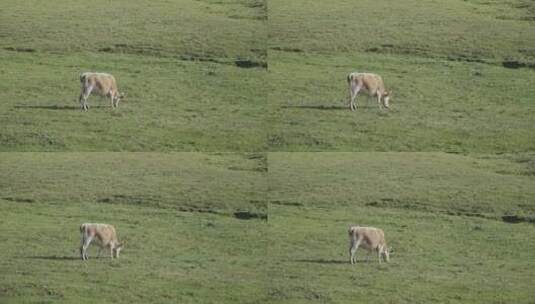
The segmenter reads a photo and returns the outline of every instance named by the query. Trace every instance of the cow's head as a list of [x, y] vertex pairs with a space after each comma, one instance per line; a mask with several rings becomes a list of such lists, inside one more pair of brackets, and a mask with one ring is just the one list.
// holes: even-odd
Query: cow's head
[[122, 92], [117, 92], [117, 93], [114, 97], [114, 102], [117, 103], [126, 96], [126, 94]]
[[123, 243], [117, 243], [114, 248], [113, 250], [115, 251], [115, 257], [119, 257], [120, 252], [124, 246], [125, 244], [125, 242], [121, 242]]
[[390, 247], [386, 247], [385, 249], [384, 247], [383, 255], [385, 259], [386, 262], [389, 262], [390, 258], [390, 256], [392, 253], [392, 248]]

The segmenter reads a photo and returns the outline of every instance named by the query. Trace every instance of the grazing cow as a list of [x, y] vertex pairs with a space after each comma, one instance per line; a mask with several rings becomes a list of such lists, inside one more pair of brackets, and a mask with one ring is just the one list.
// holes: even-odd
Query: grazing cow
[[350, 226], [348, 232], [350, 240], [350, 246], [349, 250], [350, 258], [350, 263], [352, 264], [356, 263], [357, 259], [356, 254], [358, 247], [360, 246], [369, 251], [376, 251], [378, 255], [379, 263], [381, 263], [381, 258], [384, 257], [385, 261], [389, 262], [389, 250], [386, 243], [383, 230], [378, 228], [370, 227]]
[[92, 241], [96, 238], [98, 246], [100, 247], [99, 252], [99, 256], [101, 250], [106, 247], [110, 249], [111, 258], [113, 259], [114, 257], [118, 258], [123, 245], [118, 241], [116, 232], [115, 228], [111, 225], [107, 224], [89, 223], [85, 223], [80, 226], [81, 240], [81, 244], [80, 251], [82, 260], [88, 260], [87, 250]]
[[85, 72], [80, 75], [81, 89], [79, 100], [82, 110], [88, 111], [87, 99], [91, 93], [93, 93], [110, 98], [112, 107], [113, 108], [117, 107], [120, 100], [125, 95], [121, 93], [118, 90], [116, 81], [113, 75], [106, 73], [101, 73]]
[[386, 91], [384, 83], [382, 77], [376, 74], [368, 73], [359, 73], [355, 72], [349, 74], [347, 78], [348, 83], [349, 87], [350, 99], [350, 110], [355, 111], [356, 109], [356, 98], [360, 91], [363, 90], [371, 97], [376, 96], [380, 109], [382, 109], [381, 104], [389, 110], [389, 102], [392, 92], [390, 91]]

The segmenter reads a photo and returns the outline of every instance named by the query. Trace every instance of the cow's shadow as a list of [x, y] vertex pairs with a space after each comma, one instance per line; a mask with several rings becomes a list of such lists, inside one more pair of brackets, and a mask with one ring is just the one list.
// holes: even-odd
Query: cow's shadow
[[288, 105], [284, 106], [281, 106], [281, 108], [286, 109], [303, 109], [322, 110], [326, 111], [333, 110], [349, 110], [349, 106], [335, 106], [317, 105]]
[[[297, 259], [299, 260], [294, 260], [295, 262], [302, 263], [307, 263], [326, 264], [350, 264], [349, 260], [343, 259], [345, 260], [325, 259]], [[370, 256], [368, 257], [362, 257], [357, 259], [357, 263], [370, 263], [377, 262], [377, 260]]]
[[[24, 258], [30, 259], [45, 260], [67, 261], [81, 260], [81, 256], [28, 256]], [[110, 259], [110, 257], [106, 255], [102, 255], [100, 256], [94, 255], [96, 256], [89, 256], [89, 259]]]
[[64, 260], [62, 261], [71, 260], [80, 260], [82, 259], [78, 256], [79, 257], [73, 256], [29, 256], [25, 258], [27, 258], [31, 259], [50, 260]]
[[[15, 105], [14, 108], [19, 109], [33, 109], [54, 110], [70, 110], [68, 111], [77, 110], [81, 110], [81, 107], [78, 105], [69, 106], [65, 105]], [[103, 108], [106, 106], [102, 105], [91, 105], [90, 108]]]
[[308, 263], [327, 264], [349, 264], [349, 261], [347, 260], [343, 260], [325, 259], [297, 259], [299, 260], [294, 260], [295, 262], [304, 263]]

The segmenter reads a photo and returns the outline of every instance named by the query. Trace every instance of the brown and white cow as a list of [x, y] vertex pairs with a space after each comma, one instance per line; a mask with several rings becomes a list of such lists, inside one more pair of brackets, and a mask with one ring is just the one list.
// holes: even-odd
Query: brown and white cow
[[96, 239], [97, 243], [100, 247], [99, 252], [104, 248], [109, 248], [112, 260], [114, 257], [118, 258], [121, 250], [123, 246], [118, 240], [116, 231], [114, 226], [108, 224], [92, 223], [85, 223], [80, 226], [81, 240], [81, 244], [80, 251], [82, 260], [88, 260], [87, 250], [92, 241]]
[[370, 227], [350, 226], [348, 230], [349, 237], [350, 241], [349, 253], [350, 257], [350, 263], [353, 264], [357, 261], [356, 253], [359, 246], [369, 251], [373, 251], [377, 252], [379, 263], [381, 263], [383, 257], [387, 263], [389, 261], [389, 257], [390, 253], [386, 243], [383, 230], [378, 228]]
[[384, 105], [385, 108], [389, 109], [389, 102], [392, 92], [386, 90], [382, 77], [376, 74], [368, 73], [363, 73], [353, 72], [348, 75], [347, 79], [349, 87], [350, 99], [350, 110], [355, 111], [357, 107], [356, 106], [356, 98], [359, 92], [363, 91], [367, 93], [370, 97], [377, 97], [378, 104], [380, 109], [382, 109], [381, 105]]
[[120, 100], [125, 95], [118, 91], [117, 84], [114, 76], [110, 74], [106, 73], [85, 72], [80, 75], [81, 89], [79, 100], [82, 110], [87, 111], [89, 107], [88, 108], [87, 100], [89, 96], [93, 93], [110, 98], [112, 107], [113, 108], [117, 107]]

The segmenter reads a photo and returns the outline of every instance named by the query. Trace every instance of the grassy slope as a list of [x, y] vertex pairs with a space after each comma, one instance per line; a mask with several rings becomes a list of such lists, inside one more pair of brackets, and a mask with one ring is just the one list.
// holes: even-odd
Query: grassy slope
[[[265, 158], [252, 154], [185, 154], [123, 153], [118, 154], [90, 153], [56, 153], [52, 154], [4, 153], [0, 162], [0, 208], [2, 212], [0, 248], [3, 257], [0, 263], [0, 303], [35, 302], [76, 303], [116, 303], [145, 302], [160, 303], [173, 300], [183, 303], [222, 303], [251, 302], [265, 296], [265, 276], [255, 268], [265, 250], [266, 240], [257, 238], [267, 227], [266, 222], [258, 220], [239, 220], [231, 215], [237, 210], [266, 215], [265, 192]], [[125, 239], [127, 244], [119, 260], [112, 261], [108, 258], [95, 259], [96, 250], [92, 249], [89, 262], [80, 262], [78, 253], [79, 241], [78, 226], [83, 222], [110, 222], [117, 227], [120, 238]]]
[[[514, 61], [532, 66], [535, 62], [535, 29], [532, 25], [529, 1], [434, 1], [362, 1], [357, 5], [354, 1], [338, 0], [334, 2], [286, 1], [274, 0], [269, 5], [269, 83], [270, 124], [274, 125], [268, 136], [272, 151], [371, 151], [445, 151], [490, 153], [528, 151], [534, 149], [532, 129], [535, 106], [533, 99], [535, 92], [531, 84], [535, 76], [534, 69], [507, 69], [501, 66], [503, 61]], [[363, 97], [359, 99], [360, 111], [351, 114], [346, 106], [347, 92], [346, 75], [354, 70], [377, 72], [384, 76], [386, 85], [394, 91], [393, 110], [389, 112], [379, 112], [376, 103]], [[528, 8], [517, 8], [524, 3]]]
[[[533, 156], [471, 157], [434, 153], [272, 153], [268, 155], [270, 192], [269, 222], [270, 288], [269, 292], [272, 303], [306, 303], [314, 301], [325, 303], [469, 303], [530, 303], [535, 295], [532, 289], [534, 260], [533, 227], [529, 223], [509, 224], [501, 221], [501, 215], [510, 213], [521, 214], [532, 219], [535, 215], [532, 202], [535, 186]], [[378, 265], [374, 256], [366, 264], [364, 250], [360, 253], [359, 263], [353, 268], [348, 263], [346, 227], [351, 223], [382, 227], [395, 253], [390, 264]]]
[[[178, 1], [154, 1], [149, 5], [142, 1], [55, 1], [44, 6], [38, 1], [9, 1], [4, 3], [0, 15], [0, 56], [2, 63], [0, 70], [0, 119], [3, 127], [0, 133], [0, 146], [3, 151], [168, 151], [259, 151], [265, 148], [265, 126], [262, 114], [266, 105], [266, 95], [262, 89], [266, 70], [259, 68], [246, 69], [237, 67], [234, 62], [241, 59], [261, 63], [266, 61], [266, 43], [265, 8], [262, 1], [230, 1], [222, 2], [182, 0]], [[127, 97], [118, 110], [111, 111], [108, 100], [91, 97], [92, 112], [82, 113], [78, 112], [79, 74], [83, 71], [108, 71], [117, 76], [120, 89], [127, 93]]]

